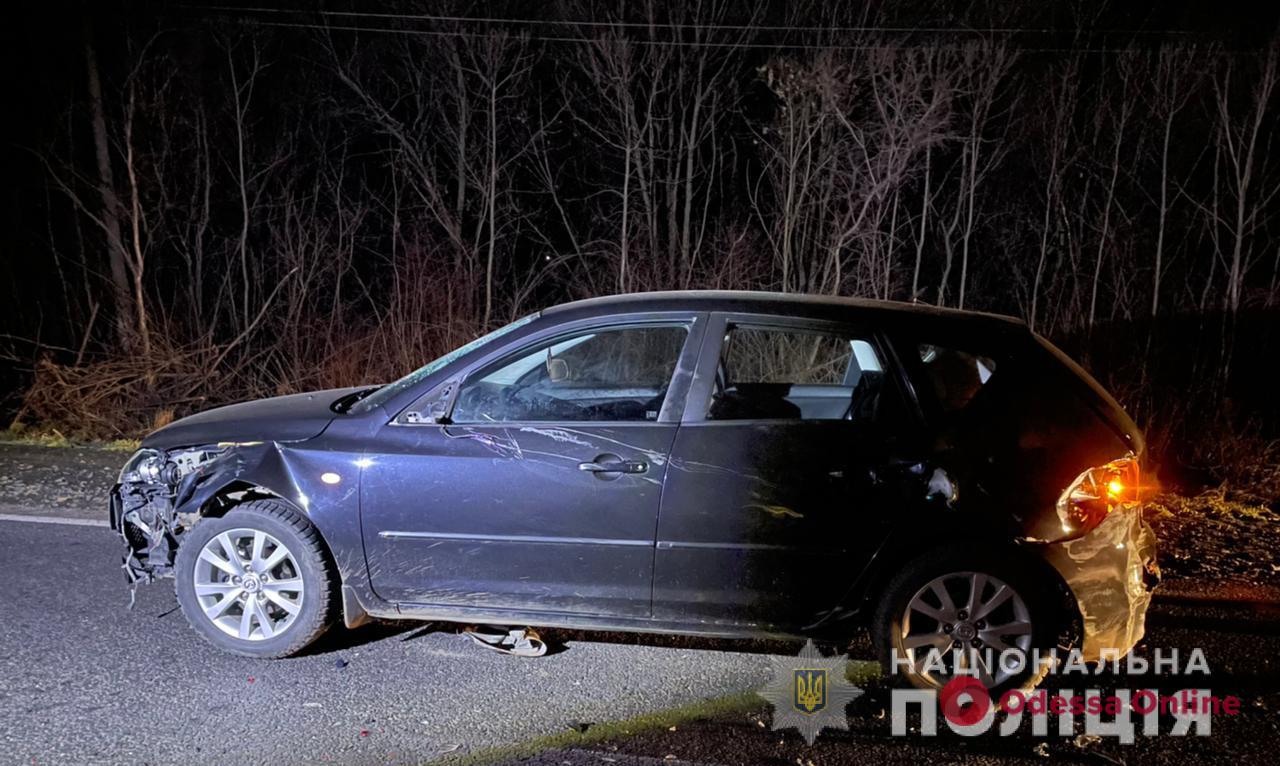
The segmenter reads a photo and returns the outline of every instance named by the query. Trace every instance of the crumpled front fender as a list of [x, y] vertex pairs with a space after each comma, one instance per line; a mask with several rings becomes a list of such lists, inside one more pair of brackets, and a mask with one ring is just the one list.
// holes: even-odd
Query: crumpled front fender
[[[112, 515], [137, 561], [130, 572], [144, 582], [169, 573], [183, 531], [198, 523], [204, 516], [217, 515], [241, 499], [241, 491], [253, 496], [275, 496], [295, 507], [315, 525], [332, 550], [343, 579], [363, 576], [363, 558], [359, 532], [358, 507], [359, 459], [348, 453], [311, 449], [275, 441], [217, 445], [224, 451], [182, 478], [175, 487], [154, 483], [122, 484], [113, 490]], [[334, 483], [326, 483], [321, 478], [327, 474], [338, 478]], [[139, 515], [129, 516], [129, 511], [147, 511]]]
[[304, 497], [281, 454], [281, 445], [273, 441], [243, 445], [234, 445], [221, 455], [185, 477], [176, 489], [174, 500], [175, 513], [193, 518], [205, 514], [209, 502], [232, 485], [245, 484], [261, 488], [298, 506], [298, 498]]

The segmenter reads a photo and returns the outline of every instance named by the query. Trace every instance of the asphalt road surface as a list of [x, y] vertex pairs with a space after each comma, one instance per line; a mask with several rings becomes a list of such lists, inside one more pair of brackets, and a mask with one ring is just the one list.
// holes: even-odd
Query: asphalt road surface
[[118, 565], [119, 542], [108, 529], [0, 520], [0, 764], [135, 763], [419, 763], [564, 731], [574, 723], [614, 720], [761, 686], [768, 678], [767, 659], [759, 654], [572, 640], [560, 653], [536, 659], [515, 658], [483, 650], [448, 627], [438, 631], [411, 625], [344, 630], [310, 656], [264, 662], [222, 654], [204, 643], [187, 627], [168, 582], [138, 588], [136, 608], [128, 609], [129, 594]]

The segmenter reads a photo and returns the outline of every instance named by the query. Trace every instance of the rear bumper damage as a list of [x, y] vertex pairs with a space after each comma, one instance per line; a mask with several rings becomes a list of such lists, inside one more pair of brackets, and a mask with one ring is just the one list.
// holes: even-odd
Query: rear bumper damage
[[1095, 662], [1114, 653], [1117, 658], [1125, 655], [1144, 637], [1146, 612], [1161, 574], [1156, 560], [1156, 537], [1143, 517], [1140, 504], [1132, 503], [1117, 508], [1089, 533], [1071, 541], [1046, 545], [1044, 558], [1056, 569], [1072, 592], [1081, 615], [1083, 632], [1080, 650], [1084, 662]]

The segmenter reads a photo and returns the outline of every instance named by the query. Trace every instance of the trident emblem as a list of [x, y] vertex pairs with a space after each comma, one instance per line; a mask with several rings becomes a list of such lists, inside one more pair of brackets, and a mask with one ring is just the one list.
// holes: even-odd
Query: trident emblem
[[796, 710], [807, 715], [813, 714], [822, 710], [826, 707], [826, 691], [827, 669], [794, 669], [794, 699], [793, 704]]

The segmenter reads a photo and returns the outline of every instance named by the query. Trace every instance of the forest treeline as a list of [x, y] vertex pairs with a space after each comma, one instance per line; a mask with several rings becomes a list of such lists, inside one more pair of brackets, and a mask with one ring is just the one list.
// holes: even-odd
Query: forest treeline
[[569, 1], [533, 24], [446, 17], [318, 17], [285, 26], [232, 20], [167, 22], [108, 41], [98, 28], [83, 41], [80, 87], [67, 95], [61, 129], [37, 151], [47, 180], [48, 242], [30, 257], [58, 276], [60, 306], [42, 308], [45, 343], [31, 358], [33, 385], [18, 418], [99, 436], [128, 435], [210, 403], [395, 377], [481, 332], [553, 302], [612, 292], [696, 288], [780, 290], [919, 302], [1013, 314], [1083, 355], [1147, 422], [1173, 407], [1157, 384], [1204, 393], [1183, 408], [1220, 410], [1233, 396], [1231, 372], [1260, 347], [1278, 348], [1271, 325], [1280, 305], [1280, 159], [1276, 128], [1280, 46], [1233, 47], [1182, 37], [1097, 38], [1085, 18], [1066, 44], [1032, 43], [994, 28], [918, 35], [797, 3], [780, 10], [728, 2], [634, 3], [607, 15]]

